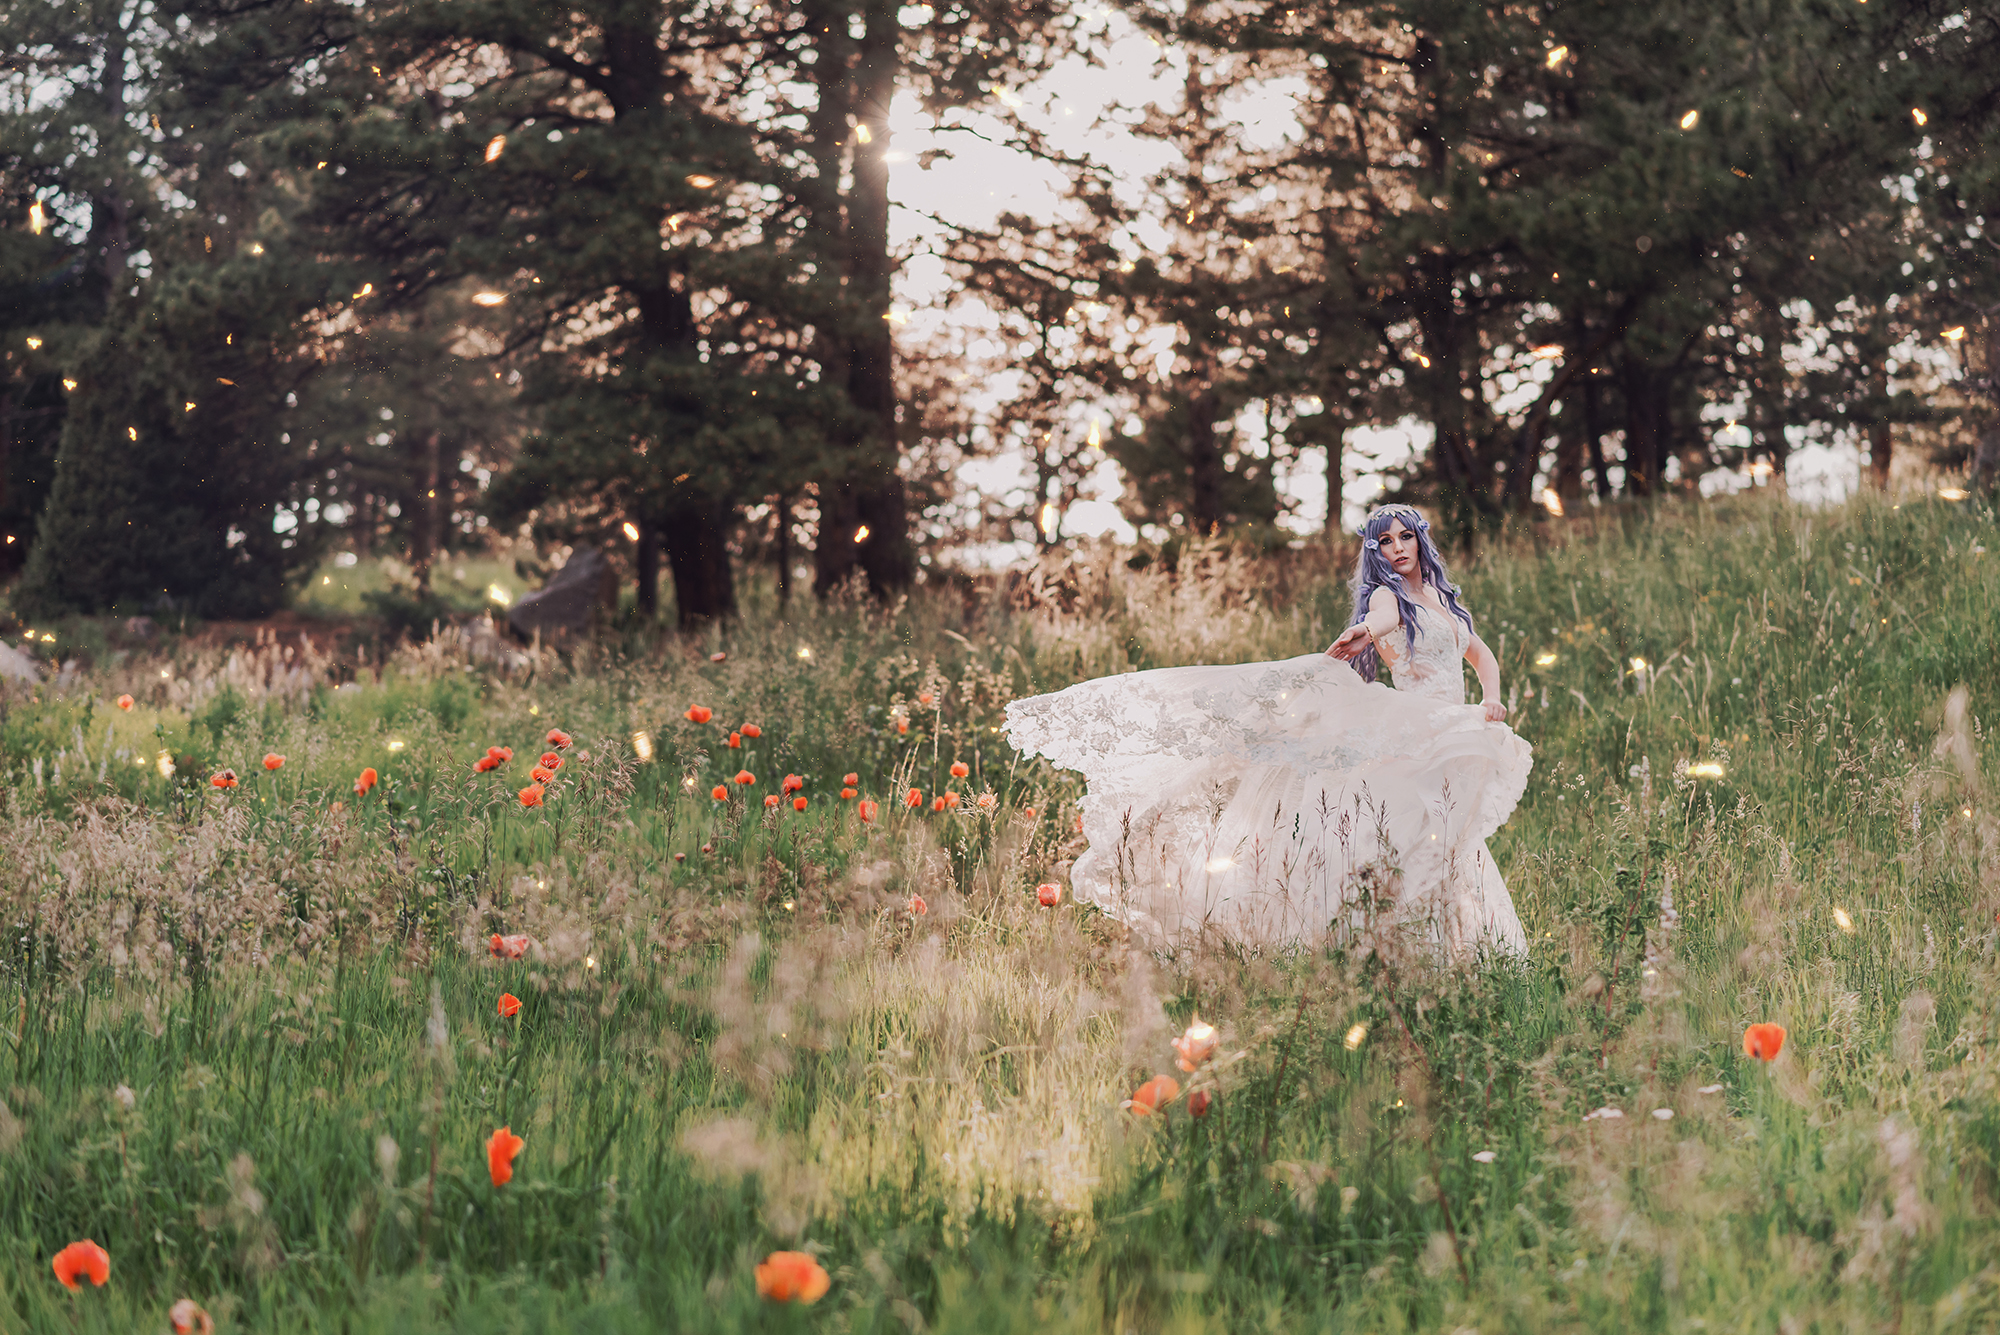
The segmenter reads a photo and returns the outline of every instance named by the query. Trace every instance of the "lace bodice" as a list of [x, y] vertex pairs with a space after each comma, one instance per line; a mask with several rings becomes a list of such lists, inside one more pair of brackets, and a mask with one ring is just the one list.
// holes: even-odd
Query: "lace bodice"
[[1418, 603], [1418, 623], [1414, 650], [1407, 649], [1407, 639], [1401, 626], [1383, 639], [1398, 656], [1381, 655], [1391, 670], [1395, 689], [1455, 704], [1466, 704], [1464, 677], [1460, 664], [1471, 643], [1472, 633], [1458, 617], [1440, 612], [1426, 604]]

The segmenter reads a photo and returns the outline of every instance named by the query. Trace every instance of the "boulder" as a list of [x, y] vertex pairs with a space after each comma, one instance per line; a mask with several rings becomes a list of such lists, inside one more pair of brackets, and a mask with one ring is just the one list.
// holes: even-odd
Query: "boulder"
[[0, 642], [0, 678], [35, 683], [41, 679], [43, 668], [35, 659], [11, 646]]
[[587, 629], [598, 606], [611, 604], [616, 594], [616, 578], [604, 554], [598, 548], [577, 548], [541, 590], [523, 596], [508, 613], [509, 628], [526, 640], [540, 632], [545, 639], [560, 631], [579, 633]]

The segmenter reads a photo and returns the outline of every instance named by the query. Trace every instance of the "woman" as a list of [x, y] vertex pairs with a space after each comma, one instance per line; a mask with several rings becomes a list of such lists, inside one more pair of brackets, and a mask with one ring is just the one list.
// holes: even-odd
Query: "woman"
[[[1082, 825], [1090, 845], [1071, 871], [1076, 896], [1167, 942], [1208, 933], [1246, 944], [1286, 944], [1393, 922], [1453, 960], [1489, 950], [1525, 953], [1524, 931], [1485, 841], [1512, 813], [1532, 765], [1530, 746], [1504, 725], [1497, 659], [1475, 633], [1419, 511], [1393, 504], [1368, 515], [1355, 578], [1355, 620], [1326, 651], [1276, 662], [1164, 669], [1098, 679], [1008, 705], [1006, 731], [1016, 748], [1085, 774]], [[1466, 705], [1461, 660], [1471, 662], [1482, 686], [1482, 704]], [[1390, 665], [1396, 688], [1375, 682], [1378, 662]]]

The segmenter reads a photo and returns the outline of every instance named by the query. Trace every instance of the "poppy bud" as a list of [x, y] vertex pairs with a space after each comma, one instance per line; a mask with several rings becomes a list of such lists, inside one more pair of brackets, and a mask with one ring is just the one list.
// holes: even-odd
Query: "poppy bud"
[[946, 800], [944, 796], [936, 797], [931, 805], [934, 812], [940, 812], [944, 810], [946, 806]]
[[1044, 907], [1053, 907], [1059, 904], [1062, 892], [1060, 885], [1053, 883], [1044, 883], [1037, 886], [1037, 898], [1040, 905]]
[[119, 709], [129, 712], [134, 706], [134, 698], [128, 694], [122, 694], [116, 699], [116, 704]]

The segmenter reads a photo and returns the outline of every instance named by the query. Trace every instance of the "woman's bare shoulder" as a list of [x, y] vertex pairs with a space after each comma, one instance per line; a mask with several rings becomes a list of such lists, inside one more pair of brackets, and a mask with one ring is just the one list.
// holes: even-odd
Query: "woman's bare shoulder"
[[1385, 586], [1379, 586], [1370, 594], [1369, 607], [1370, 612], [1385, 611], [1400, 617], [1400, 610], [1393, 592]]

